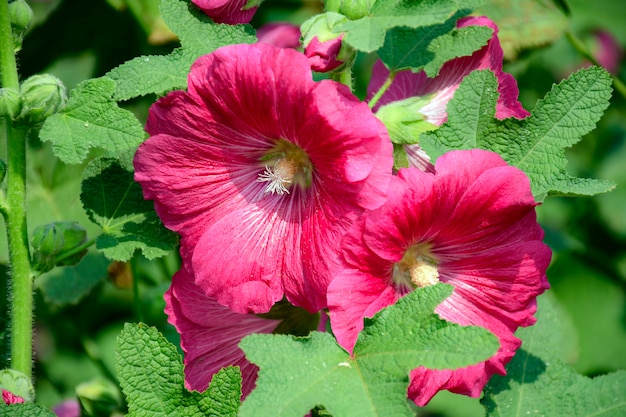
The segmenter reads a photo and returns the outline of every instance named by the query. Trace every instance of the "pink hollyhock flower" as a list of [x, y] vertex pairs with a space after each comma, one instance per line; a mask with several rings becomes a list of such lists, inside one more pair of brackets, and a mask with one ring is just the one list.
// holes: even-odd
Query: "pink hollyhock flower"
[[290, 23], [280, 22], [272, 22], [264, 25], [257, 30], [257, 37], [258, 41], [270, 44], [282, 48], [298, 48], [300, 45], [300, 40], [301, 34], [299, 26]]
[[258, 367], [246, 360], [243, 352], [237, 347], [242, 338], [253, 333], [272, 333], [280, 323], [279, 321], [266, 319], [250, 314], [238, 314], [221, 305], [214, 299], [206, 296], [200, 287], [193, 282], [193, 276], [183, 268], [174, 275], [170, 289], [164, 295], [166, 302], [165, 311], [171, 324], [175, 326], [181, 337], [181, 347], [184, 351], [185, 385], [190, 390], [205, 391], [214, 375], [223, 367], [231, 365], [240, 367], [243, 379], [242, 392], [245, 397], [254, 388]]
[[[447, 106], [464, 77], [475, 70], [490, 69], [497, 76], [499, 97], [496, 106], [495, 118], [502, 119], [511, 117], [524, 118], [529, 115], [518, 100], [519, 91], [515, 80], [513, 76], [503, 71], [503, 52], [497, 35], [498, 29], [495, 23], [485, 17], [471, 17], [461, 18], [457, 23], [457, 27], [478, 26], [486, 26], [493, 29], [493, 36], [484, 47], [469, 56], [456, 58], [445, 63], [436, 78], [428, 78], [423, 70], [414, 74], [411, 70], [404, 70], [397, 73], [389, 88], [381, 97], [374, 107], [375, 112], [384, 105], [414, 97], [432, 95], [432, 99], [419, 110], [428, 122], [440, 127], [447, 119]], [[388, 78], [389, 72], [381, 61], [377, 61], [374, 66], [371, 79], [368, 88], [368, 96], [370, 100]], [[424, 153], [418, 145], [405, 145], [411, 166], [421, 167], [430, 165], [428, 156]]]
[[[281, 304], [274, 307], [271, 314], [260, 316], [249, 314], [239, 314], [217, 303], [215, 299], [206, 296], [200, 287], [195, 284], [190, 273], [183, 268], [174, 275], [171, 286], [165, 294], [166, 306], [165, 311], [171, 324], [175, 326], [181, 337], [181, 346], [185, 354], [184, 362], [185, 368], [185, 386], [191, 390], [204, 391], [208, 386], [214, 374], [224, 367], [230, 365], [239, 366], [242, 373], [243, 382], [242, 389], [244, 398], [254, 387], [259, 367], [246, 360], [244, 353], [237, 345], [246, 336], [253, 333], [295, 333], [300, 336], [308, 334], [309, 330], [316, 327], [323, 332], [325, 328], [325, 314], [320, 318], [301, 309]], [[303, 328], [299, 330], [289, 326], [289, 320]]]
[[9, 405], [14, 404], [24, 403], [25, 402], [23, 398], [19, 396], [14, 394], [8, 390], [2, 389], [2, 398], [5, 404]]
[[293, 304], [314, 312], [326, 307], [326, 290], [334, 271], [340, 267], [340, 237], [359, 214], [383, 204], [391, 177], [392, 149], [385, 128], [364, 103], [355, 98], [346, 86], [329, 80], [314, 83], [307, 58], [298, 51], [257, 44], [226, 46], [198, 59], [192, 66], [188, 81], [188, 92], [175, 91], [151, 106], [146, 129], [152, 136], [139, 147], [135, 157], [135, 179], [142, 185], [145, 198], [155, 200], [155, 209], [165, 225], [181, 235], [181, 257], [204, 293], [239, 313], [264, 313], [285, 296]]
[[529, 326], [535, 322], [536, 297], [549, 287], [545, 275], [551, 256], [550, 249], [542, 243], [543, 231], [536, 221], [534, 201], [527, 176], [517, 168], [509, 166], [495, 153], [479, 150], [449, 152], [437, 159], [435, 175], [413, 168], [401, 169], [393, 180], [389, 199], [385, 205], [362, 216], [347, 233], [343, 240], [345, 268], [329, 285], [328, 300], [332, 328], [340, 344], [351, 352], [363, 325], [363, 317], [370, 317], [415, 288], [442, 282], [455, 286], [454, 293], [434, 310], [444, 319], [463, 325], [478, 325], [491, 331], [499, 338], [501, 347], [493, 357], [482, 363], [455, 370], [434, 370], [421, 367], [412, 371], [409, 397], [422, 407], [441, 389], [477, 397], [492, 374], [505, 374], [505, 367], [521, 343], [513, 334], [519, 326]]
[[597, 44], [594, 53], [599, 63], [610, 72], [613, 74], [619, 73], [623, 51], [617, 39], [609, 32], [605, 30], [598, 30], [592, 34]]
[[236, 24], [249, 23], [258, 7], [247, 8], [246, 6], [250, 0], [192, 0], [193, 3], [212, 19], [215, 23]]

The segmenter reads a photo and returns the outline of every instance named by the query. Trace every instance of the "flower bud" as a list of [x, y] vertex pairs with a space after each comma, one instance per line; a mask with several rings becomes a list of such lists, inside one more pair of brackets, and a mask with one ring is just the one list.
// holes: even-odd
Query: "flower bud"
[[356, 51], [351, 47], [342, 42], [344, 33], [335, 33], [332, 31], [335, 26], [348, 21], [346, 17], [340, 14], [332, 12], [327, 12], [313, 17], [302, 24], [303, 44], [305, 47], [305, 54], [309, 60], [312, 70], [319, 72], [340, 71], [352, 64], [356, 55]]
[[0, 117], [7, 116], [12, 119], [13, 119], [19, 114], [20, 110], [20, 96], [19, 92], [15, 89], [9, 88], [0, 88]]
[[120, 400], [118, 390], [111, 382], [101, 379], [95, 379], [90, 381], [79, 384], [76, 388], [76, 392], [80, 402], [87, 415], [94, 416], [110, 416], [120, 405]]
[[86, 231], [76, 222], [56, 222], [37, 227], [33, 232], [31, 243], [33, 247], [33, 266], [37, 271], [45, 272], [59, 265], [72, 265], [77, 263], [86, 254], [87, 250], [82, 250], [67, 257], [63, 257], [63, 254], [74, 250], [85, 242], [87, 237]]
[[23, 402], [31, 403], [34, 401], [35, 393], [32, 383], [29, 377], [18, 371], [10, 369], [5, 369], [0, 371], [0, 388], [2, 392], [3, 402], [6, 404], [25, 403]]
[[38, 124], [43, 122], [46, 118], [59, 111], [65, 106], [67, 100], [66, 89], [62, 82], [57, 77], [47, 74], [33, 75], [23, 82], [20, 89], [22, 106], [19, 119], [28, 124]]
[[31, 8], [25, 0], [17, 0], [8, 3], [8, 10], [13, 38], [15, 51], [20, 51], [23, 38], [33, 19], [33, 12]]
[[376, 0], [325, 0], [325, 9], [328, 11], [340, 13], [352, 20], [356, 20], [368, 15], [375, 1]]

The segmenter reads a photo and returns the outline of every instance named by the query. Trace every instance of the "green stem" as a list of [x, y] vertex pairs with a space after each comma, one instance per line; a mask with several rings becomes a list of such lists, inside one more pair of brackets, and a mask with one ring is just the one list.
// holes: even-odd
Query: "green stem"
[[382, 96], [388, 89], [392, 83], [395, 78], [396, 74], [396, 72], [391, 70], [387, 79], [381, 87], [375, 94], [369, 102], [368, 104], [370, 108], [374, 108], [377, 103]]
[[[25, 205], [26, 187], [26, 141], [27, 127], [14, 127], [9, 117], [5, 117], [5, 123], [7, 142], [7, 189], [6, 202], [3, 212], [6, 223], [9, 246], [11, 306], [11, 367], [25, 374], [30, 378], [32, 374], [32, 334], [33, 282], [30, 267], [30, 259]], [[0, 71], [3, 88], [19, 89], [19, 82], [10, 22], [8, 11], [8, 0], [0, 0]]]
[[7, 212], [5, 216], [9, 246], [9, 259], [11, 267], [10, 277], [11, 281], [11, 367], [31, 377], [32, 355], [32, 338], [33, 280], [30, 267], [30, 259], [25, 206], [26, 152], [25, 139], [28, 128], [14, 129], [7, 120], [7, 154], [8, 158], [7, 181]]
[[8, 88], [19, 89], [19, 80], [15, 56], [11, 25], [8, 8], [8, 0], [0, 0], [0, 57], [1, 87]]
[[337, 73], [333, 73], [332, 75], [332, 79], [345, 85], [352, 91], [352, 68], [353, 67], [349, 66], [343, 70]]
[[143, 322], [144, 320], [142, 305], [139, 289], [138, 281], [138, 276], [136, 268], [135, 259], [131, 259], [129, 264], [131, 268], [132, 283], [133, 297], [133, 304], [135, 315], [136, 321]]
[[[566, 36], [571, 45], [587, 60], [593, 64], [597, 66], [601, 66], [597, 60], [588, 50], [585, 44], [570, 30], [566, 32]], [[622, 97], [626, 98], [626, 86], [617, 76], [613, 75], [612, 76], [613, 85], [615, 89]]]

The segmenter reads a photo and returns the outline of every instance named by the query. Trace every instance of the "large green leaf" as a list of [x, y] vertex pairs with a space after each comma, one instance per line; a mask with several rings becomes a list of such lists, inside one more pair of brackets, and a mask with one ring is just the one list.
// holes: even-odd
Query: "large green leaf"
[[207, 390], [203, 393], [187, 391], [184, 386], [183, 366], [181, 358], [175, 346], [170, 343], [155, 329], [142, 324], [126, 324], [118, 339], [116, 354], [116, 369], [122, 389], [127, 398], [129, 410], [128, 417], [235, 417], [239, 408], [241, 392], [241, 375], [238, 368], [234, 367], [225, 368], [215, 374]]
[[439, 369], [453, 369], [485, 360], [497, 350], [498, 343], [495, 337], [484, 329], [476, 327], [463, 327], [441, 320], [433, 311], [452, 291], [452, 287], [444, 283], [414, 291], [366, 322], [351, 356], [341, 348], [329, 333], [313, 332], [307, 339], [284, 335], [249, 335], [239, 344], [249, 360], [260, 367], [256, 389], [246, 398], [241, 408], [240, 417], [301, 416], [317, 405], [322, 405], [334, 416], [389, 417], [414, 416], [405, 394], [409, 383], [409, 371], [421, 365]]
[[72, 91], [66, 107], [59, 113], [53, 115], [46, 120], [40, 132], [41, 141], [51, 141], [54, 154], [62, 161], [69, 164], [77, 164], [85, 161], [91, 149], [104, 150], [110, 156], [115, 156], [135, 150], [146, 136], [142, 126], [133, 114], [126, 110], [119, 108], [112, 98], [116, 85], [114, 81], [105, 77], [83, 81]]
[[523, 340], [523, 346], [507, 366], [507, 376], [494, 376], [485, 389], [485, 395], [482, 401], [486, 408], [488, 417], [516, 417], [530, 415], [579, 417], [601, 416], [606, 417], [619, 417], [626, 414], [626, 371], [619, 371], [591, 379], [577, 374], [573, 368], [560, 360], [555, 350], [561, 340], [560, 325], [556, 312], [545, 296], [540, 298], [537, 316], [538, 323], [534, 326], [521, 329], [515, 334]]
[[211, 52], [219, 47], [230, 44], [251, 43], [257, 41], [252, 28], [247, 25], [237, 25], [215, 24], [204, 14], [189, 2], [184, 0], [164, 0], [161, 4], [161, 12], [165, 21], [172, 31], [179, 36], [181, 43], [181, 48], [175, 49], [170, 55], [156, 56], [142, 56], [131, 60], [110, 71], [107, 76], [115, 81], [117, 85], [114, 96], [115, 100], [124, 100], [152, 93], [162, 94], [175, 89], [185, 89], [187, 84], [187, 77], [191, 64], [200, 56]]
[[420, 143], [431, 158], [436, 158], [445, 152], [456, 149], [480, 148], [497, 152], [509, 163], [525, 171], [531, 180], [533, 193], [537, 201], [543, 201], [547, 195], [590, 195], [611, 190], [615, 185], [609, 181], [571, 177], [565, 170], [567, 163], [563, 150], [573, 145], [594, 128], [608, 106], [611, 93], [611, 76], [598, 66], [580, 70], [554, 87], [537, 105], [530, 116], [522, 120], [511, 118], [500, 121], [493, 118], [498, 95], [496, 77], [489, 71], [477, 71], [466, 77], [447, 106], [448, 120], [441, 128], [423, 134]]
[[146, 257], [150, 259], [163, 256], [175, 247], [178, 241], [176, 234], [166, 229], [161, 223], [154, 211], [152, 202], [144, 199], [140, 185], [133, 180], [133, 173], [122, 167], [117, 161], [110, 159], [98, 159], [91, 162], [85, 171], [82, 187], [81, 200], [91, 220], [102, 228], [103, 233], [96, 241], [96, 247], [100, 250], [109, 258], [115, 260], [125, 261], [131, 258], [136, 250], [140, 249]]

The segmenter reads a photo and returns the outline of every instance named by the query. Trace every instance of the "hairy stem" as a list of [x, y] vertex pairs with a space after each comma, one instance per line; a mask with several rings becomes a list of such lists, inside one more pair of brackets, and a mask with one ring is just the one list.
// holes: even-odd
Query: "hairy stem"
[[[25, 374], [30, 378], [32, 374], [32, 316], [33, 300], [32, 296], [33, 286], [31, 270], [25, 207], [26, 185], [26, 135], [29, 127], [14, 127], [9, 116], [5, 116], [4, 124], [6, 129], [7, 147], [7, 193], [3, 213], [5, 218], [9, 248], [10, 273], [11, 343], [11, 367]], [[3, 88], [19, 89], [19, 80], [9, 17], [7, 0], [0, 0], [0, 69]]]

